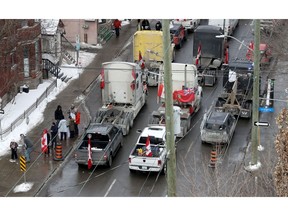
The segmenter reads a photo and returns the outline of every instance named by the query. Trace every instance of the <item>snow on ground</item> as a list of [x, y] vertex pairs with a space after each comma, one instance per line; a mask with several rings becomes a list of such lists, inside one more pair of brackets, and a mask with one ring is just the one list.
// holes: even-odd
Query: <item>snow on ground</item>
[[[69, 65], [65, 63], [61, 65], [61, 70], [64, 74], [63, 76], [71, 77], [71, 79], [66, 83], [58, 79], [57, 81], [57, 85], [48, 96], [47, 98], [43, 100], [37, 108], [18, 126], [12, 131], [9, 135], [0, 137], [0, 157], [10, 152], [10, 143], [12, 139], [16, 139], [14, 140], [19, 142], [21, 133], [27, 133], [35, 126], [43, 121], [43, 113], [48, 103], [56, 99], [56, 96], [70, 84], [72, 80], [77, 79], [84, 70], [82, 69], [89, 65], [96, 55], [95, 53], [91, 53], [79, 51], [79, 61], [81, 64], [81, 68], [74, 65]], [[16, 97], [9, 103], [4, 107], [4, 114], [0, 114], [0, 131], [10, 127], [11, 123], [22, 114], [29, 107], [36, 102], [37, 98], [41, 95], [52, 82], [54, 77], [47, 80], [40, 84], [37, 89], [30, 89], [28, 93], [18, 93]], [[91, 47], [94, 48], [103, 48], [99, 45]]]

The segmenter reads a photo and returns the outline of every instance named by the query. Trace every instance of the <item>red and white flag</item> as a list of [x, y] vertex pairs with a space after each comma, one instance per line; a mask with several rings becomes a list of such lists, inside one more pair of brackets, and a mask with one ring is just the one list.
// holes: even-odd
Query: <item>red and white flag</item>
[[225, 55], [224, 64], [228, 64], [229, 62], [229, 55], [228, 48], [226, 48], [225, 53]]
[[43, 134], [42, 132], [41, 143], [41, 150], [43, 153], [47, 152], [48, 148], [48, 142], [47, 133], [48, 133], [47, 129], [44, 129]]
[[246, 59], [248, 60], [252, 60], [253, 51], [254, 49], [254, 44], [252, 40], [249, 44], [248, 49], [246, 55]]
[[100, 88], [103, 89], [104, 89], [105, 85], [104, 73], [104, 69], [102, 69], [100, 75], [101, 78], [100, 83]]
[[91, 145], [91, 141], [92, 140], [88, 139], [88, 168], [89, 170], [92, 166], [92, 156]]
[[150, 137], [148, 136], [146, 140], [146, 152], [145, 153], [147, 157], [152, 157], [152, 153], [150, 143]]
[[164, 85], [161, 83], [158, 87], [158, 89], [157, 96], [160, 97], [164, 98], [164, 93], [165, 95], [164, 90]]
[[143, 69], [145, 68], [145, 63], [142, 57], [141, 51], [139, 51], [139, 64], [142, 70]]
[[199, 65], [199, 61], [201, 56], [201, 51], [202, 47], [201, 49], [201, 44], [199, 44], [198, 47], [196, 60], [195, 63], [197, 67]]

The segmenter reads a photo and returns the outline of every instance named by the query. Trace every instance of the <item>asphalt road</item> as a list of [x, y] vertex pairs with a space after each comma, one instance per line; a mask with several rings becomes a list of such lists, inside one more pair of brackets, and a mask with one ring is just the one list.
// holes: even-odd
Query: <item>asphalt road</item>
[[[222, 89], [221, 73], [218, 77], [218, 84], [213, 87], [204, 87], [202, 108], [194, 117], [192, 121], [192, 128], [185, 138], [178, 143], [177, 154], [177, 196], [182, 197], [231, 196], [246, 196], [252, 188], [244, 183], [250, 183], [254, 179], [243, 168], [247, 145], [250, 135], [251, 121], [243, 119], [238, 120], [237, 128], [231, 143], [219, 161], [217, 169], [210, 168], [209, 165], [211, 146], [201, 144], [199, 128], [203, 115], [209, 108], [215, 98]], [[129, 135], [124, 138], [124, 146], [118, 153], [114, 161], [111, 169], [104, 167], [96, 167], [92, 170], [89, 170], [85, 167], [78, 167], [73, 158], [73, 154], [69, 155], [64, 163], [48, 182], [47, 182], [38, 196], [67, 197], [165, 197], [167, 193], [167, 183], [165, 177], [154, 173], [147, 174], [143, 173], [130, 174], [127, 161], [130, 152], [138, 137], [136, 130], [144, 128], [147, 124], [149, 114], [158, 108], [156, 101], [157, 88], [150, 86], [147, 104], [143, 108], [134, 122], [134, 126], [130, 131]], [[187, 41], [180, 50], [177, 50], [175, 62], [190, 63], [192, 59], [193, 34], [190, 34]], [[100, 97], [99, 85], [97, 83], [91, 87], [86, 105], [92, 116], [100, 105], [101, 98]], [[251, 28], [249, 20], [241, 20], [234, 36], [247, 44], [251, 38]], [[117, 60], [132, 61], [132, 38], [130, 38], [120, 55], [116, 57]], [[235, 41], [230, 41], [230, 56], [237, 56], [246, 51], [243, 47], [239, 50], [239, 43]]]

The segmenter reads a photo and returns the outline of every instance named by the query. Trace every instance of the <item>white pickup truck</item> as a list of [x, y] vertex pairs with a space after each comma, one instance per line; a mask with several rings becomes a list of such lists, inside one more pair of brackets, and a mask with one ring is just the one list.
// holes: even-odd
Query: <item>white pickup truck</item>
[[[129, 169], [131, 173], [138, 171], [149, 172], [161, 172], [162, 175], [166, 173], [167, 152], [166, 141], [165, 139], [166, 135], [166, 130], [165, 126], [150, 126], [145, 128], [144, 129], [138, 139], [136, 144], [132, 150], [129, 156]], [[149, 147], [147, 148], [148, 143], [152, 152], [148, 155]]]

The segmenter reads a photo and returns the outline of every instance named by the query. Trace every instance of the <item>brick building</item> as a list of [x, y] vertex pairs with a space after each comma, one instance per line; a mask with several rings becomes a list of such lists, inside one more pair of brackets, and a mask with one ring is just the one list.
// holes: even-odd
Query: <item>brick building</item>
[[0, 108], [4, 107], [9, 102], [13, 99], [13, 98], [20, 90], [23, 85], [29, 86], [30, 90], [36, 88], [42, 82], [41, 61], [42, 63], [41, 50], [41, 29], [40, 20], [28, 19], [1, 19], [0, 22], [0, 96], [2, 102]]

